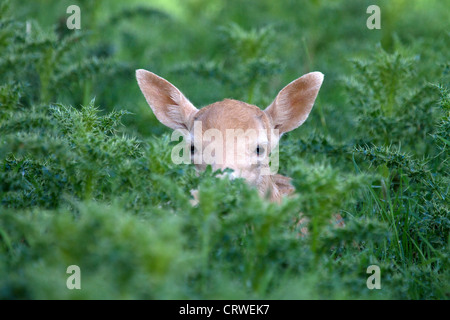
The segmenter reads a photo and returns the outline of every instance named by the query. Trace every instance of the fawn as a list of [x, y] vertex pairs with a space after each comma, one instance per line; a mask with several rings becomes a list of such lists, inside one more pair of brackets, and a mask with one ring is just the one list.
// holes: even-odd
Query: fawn
[[[202, 108], [198, 109], [171, 83], [155, 74], [139, 68], [136, 72], [137, 83], [159, 122], [172, 129], [180, 130], [186, 141], [187, 151], [191, 153], [191, 159], [196, 165], [197, 169], [202, 170], [208, 163], [212, 165], [213, 170], [229, 168], [235, 170], [230, 174], [230, 178], [239, 177], [244, 178], [248, 184], [256, 187], [262, 197], [267, 197], [272, 201], [280, 202], [283, 196], [292, 194], [295, 190], [290, 182], [290, 178], [277, 174], [270, 174], [268, 157], [278, 144], [279, 140], [283, 134], [295, 129], [304, 123], [310, 113], [323, 81], [324, 75], [319, 72], [311, 72], [291, 82], [280, 91], [272, 103], [264, 110], [245, 102], [229, 99], [214, 103]], [[237, 145], [233, 144], [236, 136], [227, 135], [230, 130], [242, 132], [252, 130], [255, 134], [249, 135]], [[208, 162], [207, 157], [201, 158], [214, 142], [216, 144], [213, 153], [212, 161]], [[217, 144], [219, 135], [225, 136], [225, 144]], [[208, 130], [215, 133], [214, 140], [207, 134]], [[220, 158], [214, 157], [219, 154], [224, 156]]]

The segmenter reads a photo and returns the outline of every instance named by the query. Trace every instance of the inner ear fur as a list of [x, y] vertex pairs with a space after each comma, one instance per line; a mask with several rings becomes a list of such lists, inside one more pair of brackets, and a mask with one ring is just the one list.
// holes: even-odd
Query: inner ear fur
[[198, 111], [187, 98], [183, 95], [179, 89], [163, 78], [153, 73], [143, 69], [135, 70], [138, 84], [147, 102], [158, 120], [169, 128], [176, 129], [189, 129], [192, 118]]
[[274, 129], [278, 129], [281, 134], [293, 130], [301, 125], [305, 122], [309, 115], [313, 106], [324, 78], [324, 75], [320, 72], [311, 72], [291, 82], [280, 91], [271, 105], [264, 110], [269, 117], [271, 118]]

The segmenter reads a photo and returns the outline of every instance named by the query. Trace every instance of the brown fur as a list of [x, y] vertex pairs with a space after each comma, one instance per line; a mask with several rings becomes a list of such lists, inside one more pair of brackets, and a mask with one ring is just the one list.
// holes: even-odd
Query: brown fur
[[[244, 130], [251, 129], [266, 131], [264, 138], [267, 143], [267, 157], [271, 151], [270, 146], [276, 145], [282, 134], [295, 129], [306, 120], [312, 108], [323, 80], [323, 75], [319, 72], [313, 72], [305, 75], [293, 81], [281, 90], [269, 107], [264, 110], [247, 103], [231, 99], [227, 99], [209, 105], [200, 109], [195, 108], [180, 91], [166, 80], [150, 72], [141, 69], [136, 71], [137, 80], [140, 88], [152, 110], [160, 122], [173, 129], [185, 129], [193, 136], [194, 121], [201, 121], [203, 132], [212, 128], [216, 129], [223, 133], [228, 129], [240, 129]], [[271, 201], [279, 202], [285, 196], [291, 194], [295, 191], [290, 178], [278, 174], [272, 175], [261, 175], [262, 166], [259, 162], [255, 165], [237, 165], [233, 163], [217, 164], [215, 169], [223, 169], [227, 167], [234, 169], [237, 175], [244, 178], [252, 185], [258, 188], [260, 194], [264, 197], [268, 196]], [[277, 136], [270, 133], [274, 129], [280, 130]], [[224, 154], [228, 150], [224, 146]], [[260, 141], [254, 142], [259, 145]], [[200, 165], [199, 169], [205, 167]]]

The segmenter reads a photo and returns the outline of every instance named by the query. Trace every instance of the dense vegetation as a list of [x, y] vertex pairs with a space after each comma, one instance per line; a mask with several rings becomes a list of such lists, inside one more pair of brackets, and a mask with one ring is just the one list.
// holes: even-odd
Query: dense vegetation
[[[344, 299], [448, 299], [450, 295], [449, 214], [449, 149], [450, 145], [449, 40], [448, 1], [378, 1], [382, 12], [381, 30], [368, 30], [366, 25], [368, 1], [199, 1], [42, 1], [0, 3], [0, 299], [88, 299], [92, 298], [135, 299], [230, 299], [252, 298], [291, 299], [307, 298]], [[306, 72], [320, 70], [326, 78], [310, 118], [302, 127], [284, 136], [280, 146], [280, 172], [291, 177], [298, 192], [280, 205], [264, 201], [240, 180], [230, 181], [216, 178], [211, 169], [197, 175], [192, 166], [172, 164], [170, 132], [157, 121], [135, 83], [134, 69], [146, 68], [170, 80], [198, 107], [229, 97], [266, 107], [284, 85]], [[66, 29], [66, 7], [77, 3], [81, 9], [82, 29], [77, 31]], [[81, 290], [68, 290], [66, 267], [77, 264], [81, 270]], [[381, 270], [381, 290], [369, 290], [366, 285], [368, 266], [377, 264]], [[302, 238], [297, 222], [300, 210], [310, 218], [309, 235]], [[335, 228], [328, 220], [337, 211], [345, 218], [345, 228]], [[200, 188], [200, 205], [191, 207], [189, 189]]]

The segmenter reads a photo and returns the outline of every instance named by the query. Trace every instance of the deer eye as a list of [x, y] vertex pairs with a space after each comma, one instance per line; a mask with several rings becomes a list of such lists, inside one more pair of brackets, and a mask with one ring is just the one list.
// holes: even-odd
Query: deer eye
[[258, 145], [256, 149], [256, 152], [258, 156], [263, 155], [265, 151], [264, 147]]

